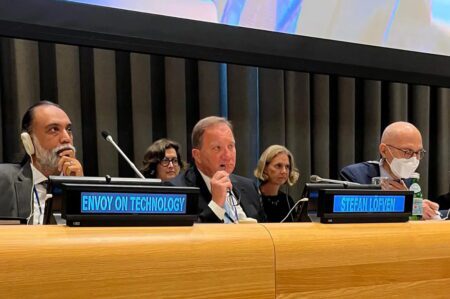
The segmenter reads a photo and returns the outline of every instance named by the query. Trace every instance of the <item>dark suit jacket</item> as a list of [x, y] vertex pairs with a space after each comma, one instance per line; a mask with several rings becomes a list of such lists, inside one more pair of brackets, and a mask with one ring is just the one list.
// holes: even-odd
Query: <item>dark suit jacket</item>
[[[184, 173], [182, 173], [172, 180], [169, 183], [178, 186], [199, 187], [200, 191], [198, 204], [199, 222], [214, 223], [222, 222], [209, 207], [208, 205], [211, 200], [211, 195], [201, 175], [196, 167], [191, 167]], [[233, 186], [233, 191], [240, 200], [240, 204], [242, 208], [247, 216], [258, 220], [258, 222], [264, 222], [266, 219], [257, 188], [255, 184], [249, 179], [232, 174], [229, 176]]]
[[30, 163], [28, 162], [22, 167], [18, 164], [0, 164], [0, 216], [19, 217], [27, 218], [30, 214], [30, 213], [32, 182], [32, 173]]
[[343, 179], [347, 181], [354, 182], [362, 184], [371, 184], [372, 177], [380, 176], [379, 162], [374, 161], [365, 162], [349, 165], [345, 167], [340, 171], [340, 175]]
[[[378, 161], [368, 161], [365, 162], [349, 165], [345, 167], [340, 171], [340, 175], [343, 179], [347, 181], [354, 182], [362, 184], [372, 184], [372, 178], [375, 177], [380, 176], [380, 166]], [[411, 179], [403, 179], [404, 183], [408, 188], [411, 184]]]
[[442, 195], [437, 198], [435, 202], [439, 204], [439, 209], [441, 210], [445, 210], [450, 209], [450, 193], [449, 193]]

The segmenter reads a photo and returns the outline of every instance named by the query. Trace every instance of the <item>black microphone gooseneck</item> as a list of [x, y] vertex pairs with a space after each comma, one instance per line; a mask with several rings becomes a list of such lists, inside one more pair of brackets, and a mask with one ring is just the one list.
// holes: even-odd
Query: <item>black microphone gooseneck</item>
[[140, 178], [145, 179], [144, 175], [138, 170], [134, 164], [126, 155], [114, 141], [108, 131], [102, 131], [101, 134], [105, 140], [111, 143], [115, 148], [122, 156], [127, 162], [134, 171]]

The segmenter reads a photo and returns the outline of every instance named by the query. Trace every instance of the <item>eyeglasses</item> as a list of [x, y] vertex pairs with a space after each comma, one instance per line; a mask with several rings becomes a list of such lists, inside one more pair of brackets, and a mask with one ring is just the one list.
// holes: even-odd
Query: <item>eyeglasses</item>
[[414, 157], [412, 156], [417, 156], [417, 159], [420, 160], [424, 158], [426, 151], [427, 150], [422, 149], [418, 151], [414, 151], [410, 149], [403, 149], [390, 145], [386, 145], [389, 147], [391, 147], [400, 151], [403, 152], [403, 157], [408, 159]]
[[239, 191], [237, 190], [229, 190], [231, 191], [227, 192], [227, 196], [226, 199], [230, 202], [232, 206], [236, 206], [240, 205], [241, 197], [241, 195]]
[[169, 165], [171, 162], [173, 166], [177, 166], [178, 164], [178, 160], [179, 159], [175, 158], [170, 159], [166, 157], [164, 158], [160, 161], [160, 164], [165, 167], [169, 166]]

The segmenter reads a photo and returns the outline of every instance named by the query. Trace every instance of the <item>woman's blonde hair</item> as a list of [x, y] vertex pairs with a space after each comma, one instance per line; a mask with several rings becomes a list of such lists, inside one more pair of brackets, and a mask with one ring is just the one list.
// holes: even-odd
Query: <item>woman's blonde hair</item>
[[274, 157], [281, 153], [283, 153], [287, 155], [289, 159], [290, 165], [289, 175], [287, 181], [290, 186], [294, 185], [298, 179], [300, 174], [297, 168], [296, 169], [294, 158], [291, 152], [285, 147], [281, 145], [271, 145], [262, 153], [257, 165], [256, 169], [254, 171], [254, 176], [263, 183], [269, 178], [264, 172], [265, 167], [271, 162]]

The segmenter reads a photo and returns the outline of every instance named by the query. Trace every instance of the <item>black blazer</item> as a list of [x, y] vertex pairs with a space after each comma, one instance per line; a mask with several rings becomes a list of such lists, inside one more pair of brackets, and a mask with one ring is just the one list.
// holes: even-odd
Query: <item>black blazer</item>
[[440, 196], [434, 201], [439, 204], [439, 209], [441, 210], [445, 210], [450, 209], [450, 192], [448, 193]]
[[[196, 167], [192, 167], [180, 174], [168, 183], [177, 186], [199, 187], [200, 191], [198, 205], [198, 209], [199, 215], [198, 222], [211, 223], [219, 223], [224, 222], [219, 219], [209, 207], [208, 205], [211, 200], [211, 195], [201, 175]], [[239, 197], [241, 206], [247, 216], [255, 219], [259, 222], [266, 222], [266, 217], [261, 202], [261, 200], [255, 184], [249, 179], [237, 175], [231, 174], [230, 177], [233, 187], [233, 191], [236, 196]]]

